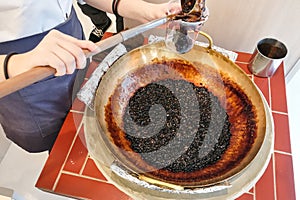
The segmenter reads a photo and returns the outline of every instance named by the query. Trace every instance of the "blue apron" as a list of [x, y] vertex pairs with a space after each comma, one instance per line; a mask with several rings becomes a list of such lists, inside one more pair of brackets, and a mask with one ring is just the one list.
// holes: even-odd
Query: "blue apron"
[[[14, 93], [0, 99], [0, 123], [3, 127], [5, 133], [8, 138], [28, 152], [39, 152], [51, 149], [67, 114], [71, 106], [73, 98], [74, 98], [84, 77], [86, 70], [77, 70], [72, 74], [59, 77], [51, 76], [44, 79]], [[31, 50], [39, 44], [39, 43], [48, 32], [43, 33], [9, 42], [0, 43], [0, 54], [6, 54], [10, 52], [24, 53]], [[80, 39], [84, 38], [82, 27], [73, 8], [68, 20], [54, 28], [60, 31]]]

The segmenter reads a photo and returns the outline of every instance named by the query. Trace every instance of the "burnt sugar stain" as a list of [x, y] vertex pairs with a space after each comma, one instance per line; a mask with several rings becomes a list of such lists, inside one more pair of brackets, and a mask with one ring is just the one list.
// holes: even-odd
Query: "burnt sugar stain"
[[[256, 110], [242, 88], [226, 76], [215, 71], [211, 68], [201, 65], [196, 68], [189, 62], [178, 59], [156, 59], [151, 63], [131, 73], [130, 80], [134, 80], [129, 87], [131, 92], [127, 94], [121, 93], [123, 80], [117, 85], [105, 108], [105, 119], [107, 127], [107, 136], [112, 144], [118, 148], [118, 157], [133, 165], [140, 171], [153, 178], [173, 183], [192, 185], [222, 176], [241, 163], [250, 150], [256, 138], [257, 125], [256, 120]], [[223, 88], [221, 93], [211, 88]], [[116, 117], [114, 108], [121, 114]], [[210, 80], [205, 82], [199, 80]]]

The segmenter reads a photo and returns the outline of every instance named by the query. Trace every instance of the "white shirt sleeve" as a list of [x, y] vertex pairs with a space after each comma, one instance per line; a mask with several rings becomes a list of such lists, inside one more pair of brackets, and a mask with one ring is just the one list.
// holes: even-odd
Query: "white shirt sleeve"
[[0, 0], [0, 42], [10, 41], [40, 33], [47, 31], [66, 21], [71, 11], [73, 0], [8, 0]]

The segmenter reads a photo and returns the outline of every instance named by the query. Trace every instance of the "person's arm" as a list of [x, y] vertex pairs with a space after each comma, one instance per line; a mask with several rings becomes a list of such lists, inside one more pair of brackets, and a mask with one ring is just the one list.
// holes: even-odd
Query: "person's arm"
[[[143, 1], [144, 0], [119, 0], [118, 9], [117, 9], [120, 16], [124, 17], [137, 20], [143, 23], [164, 17], [168, 14], [175, 13], [181, 11], [181, 5], [179, 0], [177, 1], [171, 1], [174, 3], [169, 3], [155, 4]], [[101, 10], [112, 13], [112, 4], [113, 0], [85, 0], [85, 2], [92, 6], [93, 6]]]
[[[30, 69], [37, 66], [50, 66], [56, 69], [56, 76], [60, 76], [65, 74], [69, 74], [73, 73], [75, 69], [80, 69], [85, 67], [86, 63], [86, 58], [83, 49], [91, 51], [95, 50], [97, 47], [93, 42], [84, 40], [79, 40], [75, 38], [62, 33], [56, 30], [54, 30], [45, 36], [45, 37], [39, 44], [38, 46], [31, 51], [22, 54], [18, 54], [14, 55], [10, 58], [7, 66], [7, 70], [9, 77], [13, 77]], [[0, 81], [5, 80], [4, 71], [4, 60], [7, 55], [0, 55]]]
[[[56, 76], [60, 76], [66, 74], [72, 74], [76, 67], [79, 69], [85, 67], [86, 58], [82, 49], [86, 49], [93, 52], [97, 47], [92, 41], [79, 40], [55, 30], [53, 30], [42, 40], [38, 46], [31, 51], [21, 54], [13, 55], [9, 60], [7, 68], [9, 77], [13, 77], [37, 66], [50, 66], [56, 69]], [[179, 1], [175, 3], [170, 3], [154, 4], [146, 2], [142, 0], [119, 0], [118, 12], [121, 16], [138, 20], [142, 22], [145, 22], [164, 17], [168, 14], [179, 12], [181, 8]], [[86, 0], [85, 2], [99, 9], [112, 13], [112, 4], [113, 0]], [[0, 55], [0, 81], [5, 80], [4, 74], [3, 63], [6, 55]]]

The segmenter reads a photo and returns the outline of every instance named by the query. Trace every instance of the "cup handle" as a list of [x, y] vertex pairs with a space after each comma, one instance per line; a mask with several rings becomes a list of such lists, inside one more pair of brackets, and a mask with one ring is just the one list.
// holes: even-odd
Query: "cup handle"
[[208, 45], [209, 44], [207, 48], [210, 49], [212, 49], [213, 43], [213, 41], [211, 37], [209, 37], [211, 36], [206, 33], [202, 31], [199, 31], [199, 35], [200, 34], [205, 37], [208, 41]]

